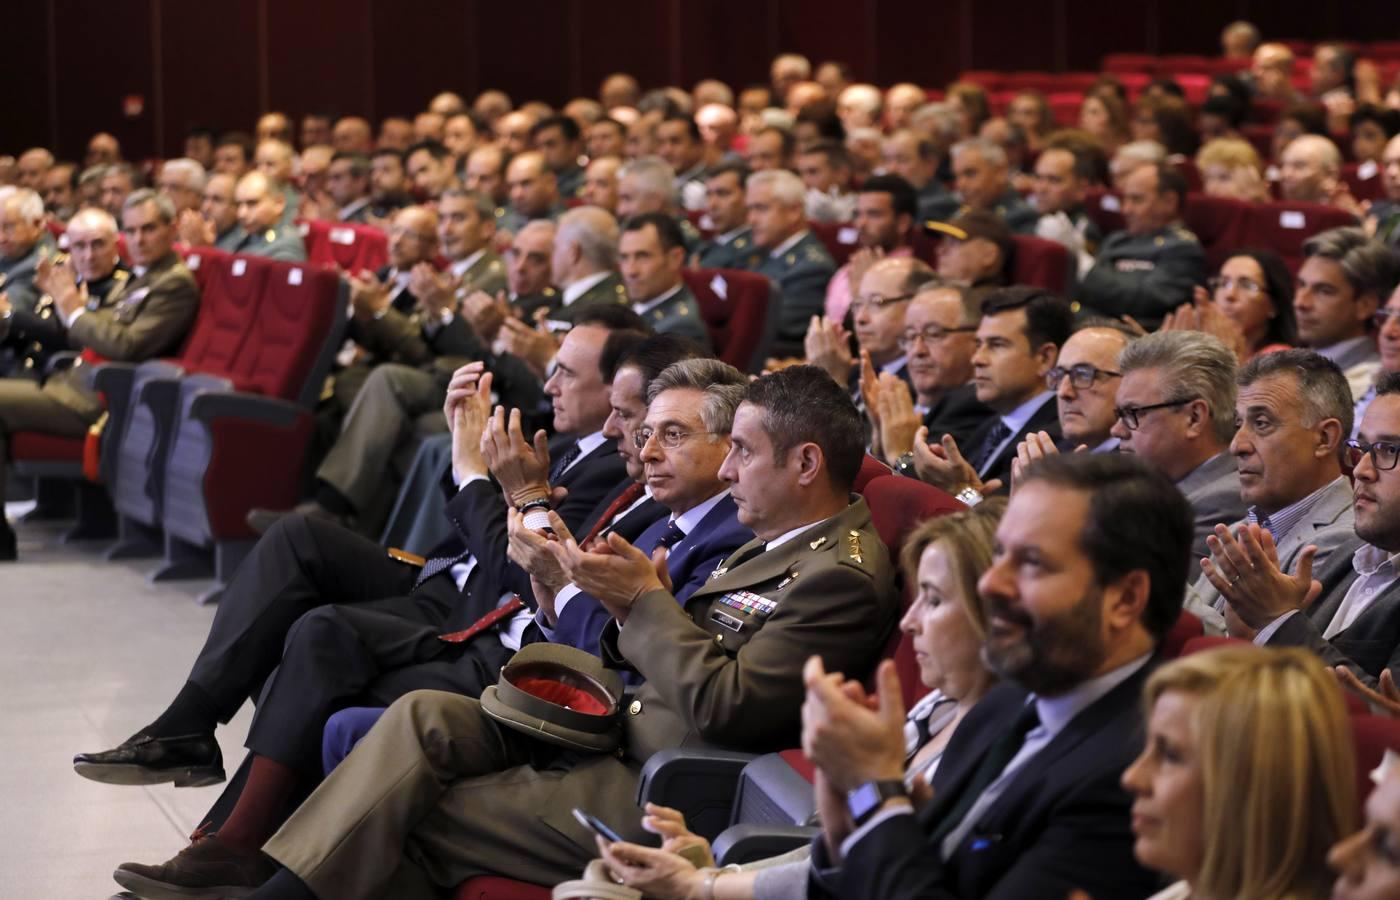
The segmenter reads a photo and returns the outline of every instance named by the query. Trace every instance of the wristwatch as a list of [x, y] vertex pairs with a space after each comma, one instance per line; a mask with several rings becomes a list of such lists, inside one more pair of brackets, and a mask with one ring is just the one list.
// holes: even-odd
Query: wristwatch
[[849, 791], [846, 796], [847, 806], [856, 827], [860, 827], [880, 809], [887, 800], [896, 797], [908, 797], [908, 789], [903, 781], [898, 779], [868, 781]]
[[897, 474], [903, 475], [908, 477], [917, 478], [917, 475], [914, 464], [914, 456], [913, 451], [909, 451], [900, 455], [895, 461], [893, 467], [893, 471]]

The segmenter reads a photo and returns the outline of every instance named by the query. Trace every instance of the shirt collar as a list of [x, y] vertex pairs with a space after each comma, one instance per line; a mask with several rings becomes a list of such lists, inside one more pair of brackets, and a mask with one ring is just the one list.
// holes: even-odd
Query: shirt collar
[[1271, 535], [1276, 543], [1290, 533], [1311, 511], [1319, 501], [1324, 493], [1334, 488], [1344, 476], [1339, 477], [1294, 503], [1274, 513], [1265, 516], [1255, 507], [1250, 507], [1247, 513], [1247, 520], [1252, 523], [1257, 523], [1267, 518], [1269, 522]]
[[685, 535], [689, 535], [715, 506], [730, 494], [730, 489], [727, 487], [716, 494], [680, 515], [672, 515], [671, 520]]
[[605, 443], [607, 439], [601, 430], [577, 439], [579, 453], [564, 471], [566, 472], [600, 446]]
[[675, 286], [650, 300], [643, 302], [633, 302], [633, 310], [639, 314], [644, 314], [659, 306], [676, 295], [682, 288], [684, 282], [678, 282]]
[[341, 208], [338, 213], [342, 221], [353, 215], [367, 206], [370, 202], [370, 197], [364, 197]]
[[1049, 738], [1053, 738], [1079, 714], [1125, 681], [1143, 667], [1152, 656], [1149, 652], [1119, 667], [1079, 685], [1066, 693], [1053, 697], [1032, 696], [1037, 707], [1040, 723], [1037, 730], [1043, 729]]
[[1090, 450], [1091, 453], [1107, 453], [1117, 451], [1120, 442], [1118, 438], [1114, 437], [1110, 437]]
[[1389, 553], [1368, 543], [1362, 543], [1353, 554], [1353, 568], [1362, 577], [1374, 576], [1384, 568], [1389, 566], [1389, 574], [1393, 575], [1396, 571], [1396, 562], [1400, 557], [1400, 552], [1394, 553]]
[[563, 289], [562, 302], [564, 306], [569, 306], [590, 289], [604, 280], [612, 273], [608, 271], [603, 271], [584, 276]]
[[907, 365], [908, 359], [907, 354], [901, 354], [899, 357], [881, 366], [879, 370], [883, 373], [896, 374]]
[[778, 257], [785, 253], [793, 247], [809, 233], [809, 229], [803, 228], [775, 248], [770, 253], [770, 257]]
[[460, 277], [480, 260], [487, 251], [484, 247], [463, 259], [452, 263], [450, 267], [451, 274], [456, 277]]
[[747, 225], [742, 225], [732, 230], [716, 236], [713, 240], [722, 245], [728, 245], [736, 238], [746, 231], [748, 227]]
[[834, 516], [816, 522], [805, 524], [784, 533], [765, 543], [765, 550], [771, 550], [789, 541], [803, 533], [809, 530], [814, 529], [830, 521]]
[[1054, 398], [1054, 392], [1044, 390], [1001, 417], [1002, 421], [1010, 430], [1013, 435], [1018, 434], [1026, 425], [1035, 413], [1047, 402]]

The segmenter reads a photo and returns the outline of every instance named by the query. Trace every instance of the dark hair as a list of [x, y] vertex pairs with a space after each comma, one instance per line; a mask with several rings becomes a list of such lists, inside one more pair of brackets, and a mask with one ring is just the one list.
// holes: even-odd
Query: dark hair
[[702, 177], [706, 180], [727, 174], [734, 174], [737, 178], [741, 189], [743, 188], [751, 172], [750, 168], [741, 161], [731, 161], [729, 162], [722, 162], [707, 169]]
[[1042, 288], [1022, 285], [994, 289], [986, 294], [982, 302], [982, 316], [986, 316], [1023, 308], [1026, 316], [1025, 334], [1032, 352], [1047, 343], [1060, 347], [1067, 340], [1073, 329], [1074, 314], [1069, 304], [1062, 298]]
[[[1335, 418], [1340, 422], [1343, 442], [1353, 432], [1354, 403], [1347, 379], [1336, 363], [1311, 350], [1303, 349], [1290, 349], [1256, 356], [1240, 368], [1236, 376], [1238, 387], [1247, 387], [1264, 378], [1286, 375], [1296, 380], [1304, 421], [1309, 427], [1326, 418]], [[1345, 453], [1345, 445], [1339, 441], [1338, 453]]]
[[605, 116], [590, 124], [590, 128], [600, 125], [606, 125], [615, 128], [620, 136], [625, 137], [627, 130], [623, 123], [610, 116]]
[[780, 139], [781, 155], [784, 160], [789, 159], [792, 155], [794, 147], [794, 138], [791, 132], [782, 128], [770, 125], [762, 128], [756, 133], [755, 137], [770, 133], [775, 133], [779, 135]]
[[1279, 120], [1288, 119], [1293, 119], [1301, 126], [1304, 133], [1331, 137], [1327, 122], [1327, 114], [1325, 108], [1319, 103], [1308, 101], [1300, 101], [1285, 108], [1279, 115]]
[[581, 136], [581, 130], [578, 124], [571, 116], [556, 114], [540, 120], [531, 127], [530, 132], [532, 140], [536, 140], [544, 132], [551, 128], [559, 128], [567, 142], [572, 143], [578, 141]]
[[865, 430], [863, 420], [848, 392], [821, 368], [803, 364], [789, 367], [760, 377], [750, 383], [745, 395], [745, 401], [763, 410], [763, 428], [774, 448], [775, 460], [782, 463], [792, 448], [804, 443], [815, 443], [821, 450], [831, 484], [837, 491], [848, 492], [854, 484], [865, 454]]
[[652, 330], [645, 320], [629, 306], [619, 303], [606, 301], [586, 304], [575, 317], [574, 323], [575, 327], [587, 325], [605, 328], [613, 331], [630, 330], [640, 332], [645, 335], [651, 334]]
[[1359, 124], [1366, 122], [1373, 122], [1383, 130], [1388, 139], [1400, 132], [1400, 111], [1383, 107], [1369, 103], [1364, 103], [1357, 106], [1349, 118], [1348, 122], [1350, 130], [1354, 132]]
[[1297, 344], [1298, 340], [1293, 302], [1295, 279], [1288, 267], [1277, 254], [1269, 250], [1245, 248], [1227, 253], [1225, 261], [1235, 257], [1245, 257], [1254, 261], [1261, 269], [1265, 282], [1263, 286], [1272, 303], [1275, 314], [1269, 321], [1264, 338], [1264, 343], [1280, 343], [1292, 346]]
[[844, 144], [831, 140], [819, 140], [805, 145], [798, 151], [798, 155], [819, 154], [823, 155], [830, 166], [834, 168], [849, 168], [851, 164], [850, 155]]
[[640, 344], [650, 338], [641, 332], [628, 329], [611, 331], [607, 337], [599, 356], [599, 369], [604, 383], [611, 385], [620, 367], [618, 362]]
[[1231, 128], [1238, 128], [1246, 118], [1247, 112], [1247, 106], [1228, 94], [1209, 96], [1200, 107], [1200, 114], [1221, 116]]
[[658, 125], [673, 122], [678, 122], [683, 123], [686, 127], [686, 133], [694, 144], [702, 142], [702, 136], [697, 123], [692, 117], [681, 114], [667, 115]]
[[890, 196], [893, 209], [896, 215], [907, 214], [913, 219], [917, 217], [917, 193], [910, 183], [901, 176], [890, 174], [868, 177], [858, 189], [858, 193], [884, 193]]
[[838, 60], [827, 60], [818, 64], [814, 71], [817, 71], [824, 67], [829, 66], [835, 68], [837, 72], [843, 80], [850, 81], [853, 75], [852, 70], [848, 63]]
[[216, 149], [226, 146], [237, 146], [241, 148], [245, 162], [252, 158], [254, 146], [252, 137], [245, 132], [239, 131], [230, 131], [221, 135], [216, 144]]
[[678, 247], [685, 249], [685, 237], [677, 220], [671, 216], [663, 213], [654, 212], [636, 215], [622, 224], [622, 232], [635, 232], [642, 231], [649, 226], [655, 227], [663, 252], [667, 252]]
[[402, 167], [405, 163], [405, 155], [403, 152], [391, 147], [379, 147], [372, 152], [371, 159], [375, 159], [386, 156], [392, 156], [396, 158]]
[[1400, 394], [1400, 372], [1383, 372], [1378, 377], [1375, 382], [1375, 396], [1386, 396]]
[[331, 159], [332, 163], [342, 161], [349, 161], [351, 165], [351, 172], [356, 177], [365, 177], [371, 172], [371, 159], [360, 152], [346, 151], [338, 151], [333, 154]]
[[[599, 361], [606, 383], [611, 383], [620, 369], [630, 367], [638, 369], [644, 380], [642, 392], [644, 398], [649, 385], [661, 372], [672, 364], [687, 359], [708, 358], [709, 354], [695, 342], [674, 333], [658, 333], [629, 343], [614, 354], [608, 353], [613, 344], [610, 338]], [[618, 334], [634, 334], [629, 331]]]
[[1212, 96], [1223, 96], [1214, 92], [1217, 87], [1224, 91], [1224, 96], [1228, 96], [1243, 108], [1247, 110], [1250, 104], [1252, 97], [1249, 87], [1237, 74], [1219, 74], [1212, 79], [1210, 92]]
[[1186, 179], [1176, 167], [1168, 163], [1163, 162], [1149, 164], [1148, 168], [1155, 168], [1158, 177], [1157, 192], [1159, 196], [1168, 193], [1176, 194], [1177, 199], [1177, 211], [1179, 215], [1185, 208], [1188, 185]]
[[406, 161], [418, 152], [427, 151], [436, 161], [442, 161], [450, 155], [448, 148], [438, 140], [427, 139], [413, 144], [405, 151], [403, 158]]
[[1149, 89], [1154, 87], [1158, 88], [1166, 94], [1172, 96], [1179, 98], [1184, 98], [1185, 92], [1181, 84], [1172, 78], [1163, 76], [1153, 79], [1148, 85]]
[[1078, 177], [1093, 185], [1105, 185], [1109, 179], [1109, 168], [1107, 155], [1090, 133], [1074, 128], [1056, 130], [1045, 138], [1044, 150], [1059, 149], [1070, 153], [1074, 158], [1073, 170]]
[[1022, 487], [1036, 480], [1085, 493], [1089, 501], [1088, 517], [1077, 544], [1091, 562], [1096, 580], [1101, 586], [1140, 569], [1149, 577], [1149, 596], [1141, 618], [1143, 626], [1160, 642], [1180, 617], [1191, 559], [1194, 513], [1182, 494], [1163, 473], [1129, 454], [1098, 454], [1078, 453], [1047, 456], [1028, 466], [1019, 481]]
[[829, 101], [815, 101], [804, 106], [796, 115], [794, 124], [805, 123], [814, 125], [821, 140], [844, 144], [846, 136], [844, 126], [836, 112], [835, 104]]
[[199, 138], [208, 139], [212, 145], [216, 140], [216, 134], [215, 129], [207, 125], [196, 124], [188, 128], [185, 133], [185, 138]]

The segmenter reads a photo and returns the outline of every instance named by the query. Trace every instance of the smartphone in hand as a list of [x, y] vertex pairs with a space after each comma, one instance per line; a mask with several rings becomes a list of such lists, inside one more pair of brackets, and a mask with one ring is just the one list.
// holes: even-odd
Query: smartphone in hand
[[620, 842], [625, 841], [619, 834], [596, 817], [578, 808], [573, 808], [572, 813], [576, 820], [584, 827], [596, 835], [610, 842]]

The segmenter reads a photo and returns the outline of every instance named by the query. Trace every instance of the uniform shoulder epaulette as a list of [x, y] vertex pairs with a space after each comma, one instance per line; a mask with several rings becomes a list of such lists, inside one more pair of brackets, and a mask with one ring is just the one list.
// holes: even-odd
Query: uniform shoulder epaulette
[[1195, 243], [1199, 243], [1198, 237], [1188, 229], [1183, 226], [1172, 226], [1168, 231], [1179, 239], [1188, 242]]
[[871, 562], [871, 549], [869, 543], [871, 536], [855, 529], [849, 529], [837, 538], [835, 550], [838, 562], [858, 569], [868, 574], [873, 573]]

